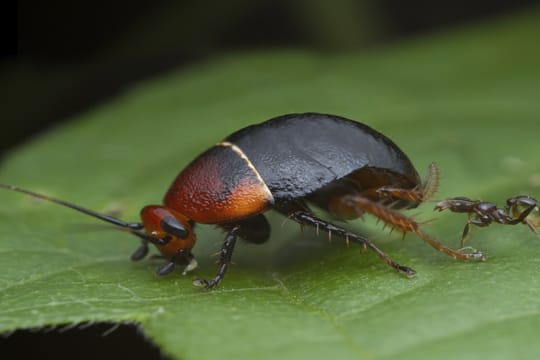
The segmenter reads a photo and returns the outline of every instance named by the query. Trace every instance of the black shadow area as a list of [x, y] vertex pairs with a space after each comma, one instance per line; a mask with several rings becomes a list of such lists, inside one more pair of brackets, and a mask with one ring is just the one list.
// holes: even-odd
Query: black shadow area
[[27, 330], [18, 330], [8, 335], [0, 335], [0, 357], [4, 359], [76, 359], [80, 360], [87, 359], [170, 359], [159, 352], [159, 348], [143, 335], [136, 325], [130, 324], [96, 323], [78, 325], [71, 328], [62, 327], [51, 329]]

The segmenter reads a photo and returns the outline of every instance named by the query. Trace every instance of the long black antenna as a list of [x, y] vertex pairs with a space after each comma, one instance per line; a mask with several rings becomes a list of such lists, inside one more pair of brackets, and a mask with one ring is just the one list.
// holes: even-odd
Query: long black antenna
[[42, 199], [48, 201], [67, 207], [85, 214], [127, 229], [132, 230], [139, 230], [144, 228], [142, 223], [128, 223], [119, 219], [87, 209], [83, 207], [52, 197], [26, 190], [12, 185], [0, 184], [0, 188], [10, 190], [29, 195], [36, 198]]

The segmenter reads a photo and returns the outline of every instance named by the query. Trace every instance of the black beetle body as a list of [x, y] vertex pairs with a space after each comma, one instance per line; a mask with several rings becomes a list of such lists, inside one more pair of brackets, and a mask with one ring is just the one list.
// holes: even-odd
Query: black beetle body
[[335, 181], [340, 180], [362, 169], [374, 169], [388, 173], [387, 179], [378, 179], [382, 186], [391, 183], [409, 188], [420, 185], [420, 178], [410, 161], [402, 151], [388, 138], [365, 125], [337, 116], [309, 113], [285, 115], [275, 118], [258, 125], [249, 126], [227, 137], [226, 141], [233, 143], [243, 151], [258, 171], [273, 195], [276, 202], [301, 198], [310, 195]]

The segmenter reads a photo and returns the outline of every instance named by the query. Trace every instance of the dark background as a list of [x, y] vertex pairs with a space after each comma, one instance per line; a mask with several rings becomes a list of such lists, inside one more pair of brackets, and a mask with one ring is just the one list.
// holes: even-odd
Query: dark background
[[514, 11], [518, 11], [539, 2], [531, 0], [452, 1], [346, 0], [239, 0], [217, 1], [193, 0], [134, 0], [129, 2], [97, 0], [64, 1], [60, 0], [5, 1], [0, 10], [3, 29], [2, 56], [0, 61], [1, 107], [2, 130], [0, 134], [0, 154], [54, 124], [62, 122], [128, 88], [132, 83], [229, 52], [273, 48], [300, 48], [324, 52], [346, 52], [381, 46], [407, 38], [487, 19]]
[[[211, 1], [191, 0], [177, 1], [135, 0], [128, 2], [96, 0], [66, 1], [50, 0], [46, 1], [5, 1], [0, 7], [2, 34], [2, 56], [0, 61], [1, 107], [0, 155], [34, 135], [70, 118], [130, 87], [133, 83], [230, 52], [274, 48], [299, 48], [328, 53], [354, 51], [384, 46], [401, 40], [471, 23], [484, 21], [512, 12], [521, 11], [540, 2], [531, 0], [453, 1], [343, 0], [269, 0], [251, 1], [243, 0]], [[83, 330], [19, 331], [0, 340], [2, 355], [9, 353], [18, 354], [17, 358], [36, 357], [118, 358], [123, 357], [137, 358], [160, 357], [157, 349], [147, 345], [134, 326], [122, 326], [104, 337], [113, 324], [97, 324]]]

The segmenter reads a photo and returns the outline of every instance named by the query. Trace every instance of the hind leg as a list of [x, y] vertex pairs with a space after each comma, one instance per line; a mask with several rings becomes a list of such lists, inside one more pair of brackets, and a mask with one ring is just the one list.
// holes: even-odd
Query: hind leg
[[348, 214], [355, 212], [360, 215], [366, 212], [371, 214], [382, 220], [386, 224], [404, 233], [413, 232], [424, 241], [437, 250], [442, 252], [456, 259], [465, 260], [485, 260], [485, 256], [481, 253], [477, 252], [469, 253], [464, 253], [446, 246], [436, 240], [423, 231], [415, 220], [405, 215], [400, 212], [382, 204], [366, 198], [360, 195], [348, 194], [334, 201], [335, 206], [333, 210], [337, 215], [341, 212]]

